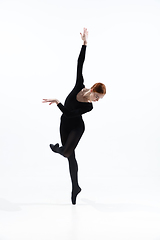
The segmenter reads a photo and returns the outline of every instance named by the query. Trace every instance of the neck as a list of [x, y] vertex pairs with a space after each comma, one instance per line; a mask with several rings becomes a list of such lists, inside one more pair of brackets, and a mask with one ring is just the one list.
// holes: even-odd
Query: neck
[[90, 92], [91, 94], [90, 89], [85, 89], [84, 91], [83, 98], [84, 96], [84, 100], [85, 98], [87, 102], [91, 102], [90, 99]]

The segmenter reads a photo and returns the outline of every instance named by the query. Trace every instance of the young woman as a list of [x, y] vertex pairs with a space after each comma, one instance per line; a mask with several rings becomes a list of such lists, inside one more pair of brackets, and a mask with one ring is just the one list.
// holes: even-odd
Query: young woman
[[72, 192], [71, 196], [72, 204], [76, 204], [76, 198], [81, 189], [78, 183], [78, 167], [77, 162], [75, 156], [75, 149], [84, 132], [85, 128], [84, 123], [82, 118], [82, 114], [84, 114], [92, 110], [93, 108], [92, 102], [98, 101], [98, 100], [103, 98], [106, 93], [106, 89], [105, 85], [101, 83], [97, 83], [93, 85], [90, 89], [85, 88], [84, 83], [82, 72], [83, 64], [85, 59], [86, 45], [87, 47], [88, 32], [85, 27], [82, 35], [80, 32], [83, 43], [78, 60], [77, 72], [77, 76], [76, 83], [73, 89], [66, 99], [64, 105], [61, 104], [59, 100], [55, 99], [43, 99], [43, 103], [49, 102], [49, 105], [56, 103], [58, 107], [62, 112], [60, 127], [60, 133], [62, 145], [60, 148], [58, 143], [54, 145], [50, 143], [50, 147], [53, 152], [58, 153], [67, 158], [69, 162], [69, 167], [72, 184]]

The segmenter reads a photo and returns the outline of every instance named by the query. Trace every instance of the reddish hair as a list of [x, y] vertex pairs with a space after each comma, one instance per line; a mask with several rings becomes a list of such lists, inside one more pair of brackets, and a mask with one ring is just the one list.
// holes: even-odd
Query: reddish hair
[[90, 88], [94, 90], [92, 91], [95, 92], [102, 94], [106, 94], [106, 88], [104, 84], [100, 83], [97, 83], [95, 84]]

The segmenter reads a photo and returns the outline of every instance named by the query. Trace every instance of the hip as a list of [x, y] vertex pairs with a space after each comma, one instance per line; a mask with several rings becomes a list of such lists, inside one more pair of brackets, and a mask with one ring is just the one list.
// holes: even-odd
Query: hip
[[63, 114], [61, 117], [61, 125], [66, 126], [68, 128], [72, 129], [77, 127], [81, 127], [85, 128], [84, 122], [82, 116], [72, 118], [68, 118]]

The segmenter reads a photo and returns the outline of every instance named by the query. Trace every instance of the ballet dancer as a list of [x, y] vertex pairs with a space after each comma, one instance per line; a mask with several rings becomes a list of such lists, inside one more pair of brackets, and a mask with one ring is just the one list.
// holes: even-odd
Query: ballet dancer
[[84, 63], [88, 37], [88, 32], [86, 28], [84, 28], [83, 33], [80, 33], [83, 44], [78, 58], [77, 71], [77, 76], [75, 85], [73, 89], [67, 97], [65, 101], [64, 105], [57, 99], [43, 99], [42, 103], [49, 103], [49, 105], [55, 103], [62, 112], [60, 127], [60, 133], [62, 145], [60, 147], [58, 143], [54, 145], [50, 143], [50, 147], [53, 152], [60, 154], [67, 159], [68, 157], [70, 175], [72, 184], [72, 191], [71, 196], [72, 204], [76, 205], [76, 196], [80, 193], [81, 189], [78, 183], [78, 166], [75, 155], [75, 149], [82, 136], [84, 132], [85, 128], [84, 122], [82, 118], [82, 114], [84, 114], [92, 110], [93, 106], [92, 102], [95, 102], [103, 98], [106, 93], [106, 89], [105, 85], [101, 83], [97, 83], [93, 85], [90, 89], [85, 88], [83, 75], [82, 74], [83, 63]]

